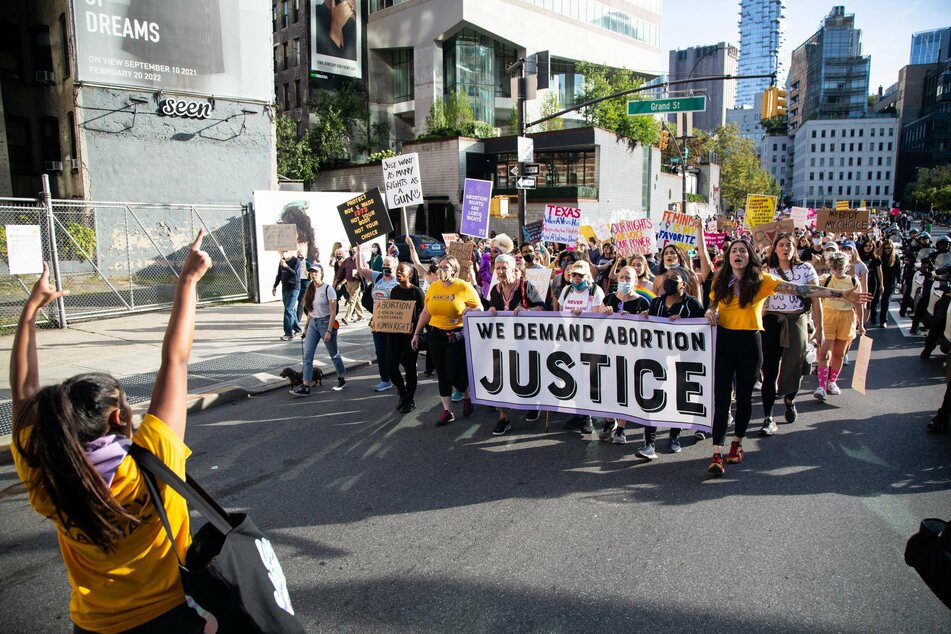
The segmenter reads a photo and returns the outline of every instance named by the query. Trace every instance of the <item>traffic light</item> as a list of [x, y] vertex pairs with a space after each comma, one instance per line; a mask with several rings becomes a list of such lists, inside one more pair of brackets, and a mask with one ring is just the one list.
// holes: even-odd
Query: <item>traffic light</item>
[[761, 119], [766, 120], [772, 118], [775, 105], [777, 88], [775, 86], [771, 86], [763, 92], [761, 110]]
[[665, 128], [660, 134], [659, 146], [662, 151], [667, 149], [670, 139], [670, 134]]
[[787, 92], [776, 87], [774, 87], [774, 91], [773, 116], [785, 116], [787, 113]]

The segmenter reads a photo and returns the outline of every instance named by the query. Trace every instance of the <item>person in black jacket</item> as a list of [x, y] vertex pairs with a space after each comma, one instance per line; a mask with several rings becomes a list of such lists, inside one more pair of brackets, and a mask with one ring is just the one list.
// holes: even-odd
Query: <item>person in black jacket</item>
[[890, 238], [885, 238], [879, 248], [879, 259], [881, 260], [882, 282], [881, 302], [878, 314], [880, 327], [886, 328], [890, 299], [900, 281], [901, 273], [901, 263], [897, 254], [895, 245]]
[[272, 290], [272, 295], [276, 296], [278, 286], [281, 285], [284, 309], [282, 341], [288, 341], [301, 332], [301, 328], [297, 315], [297, 302], [301, 287], [301, 277], [302, 259], [297, 257], [296, 253], [289, 251], [283, 251], [282, 256]]
[[[663, 294], [653, 299], [648, 312], [648, 316], [665, 317], [672, 321], [682, 318], [698, 318], [704, 316], [704, 309], [702, 304], [693, 296], [687, 293], [692, 277], [689, 271], [682, 267], [672, 267], [665, 272], [662, 287]], [[653, 461], [657, 456], [654, 445], [656, 440], [657, 428], [652, 426], [644, 426], [645, 445], [636, 451], [639, 456]], [[675, 454], [681, 451], [679, 437], [681, 430], [677, 428], [671, 428], [669, 435], [669, 450]]]

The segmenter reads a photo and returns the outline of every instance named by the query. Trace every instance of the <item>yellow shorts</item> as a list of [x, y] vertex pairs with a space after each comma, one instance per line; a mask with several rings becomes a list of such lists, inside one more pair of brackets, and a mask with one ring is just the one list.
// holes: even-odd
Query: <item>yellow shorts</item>
[[824, 337], [828, 340], [838, 340], [842, 341], [854, 339], [856, 335], [855, 314], [853, 310], [844, 311], [835, 309], [828, 308], [823, 311], [823, 325]]

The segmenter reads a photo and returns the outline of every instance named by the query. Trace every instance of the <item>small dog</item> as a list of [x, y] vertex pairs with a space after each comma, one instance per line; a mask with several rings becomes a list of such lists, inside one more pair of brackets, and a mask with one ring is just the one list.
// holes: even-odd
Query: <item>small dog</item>
[[[289, 380], [290, 386], [293, 388], [303, 384], [303, 378], [302, 373], [295, 370], [289, 367], [286, 367], [281, 371], [280, 376]], [[316, 385], [322, 385], [323, 373], [321, 369], [315, 366], [313, 367], [313, 378]]]

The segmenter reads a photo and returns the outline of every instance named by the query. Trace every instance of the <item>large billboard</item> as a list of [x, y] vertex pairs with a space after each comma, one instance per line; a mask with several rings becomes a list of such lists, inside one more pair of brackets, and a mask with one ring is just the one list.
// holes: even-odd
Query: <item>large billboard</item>
[[321, 74], [328, 74], [358, 79], [362, 78], [363, 39], [365, 30], [363, 26], [363, 0], [314, 0], [311, 18], [311, 70]]
[[269, 3], [265, 0], [72, 0], [73, 5], [77, 66], [77, 81], [98, 84], [266, 102], [273, 102], [272, 36]]

